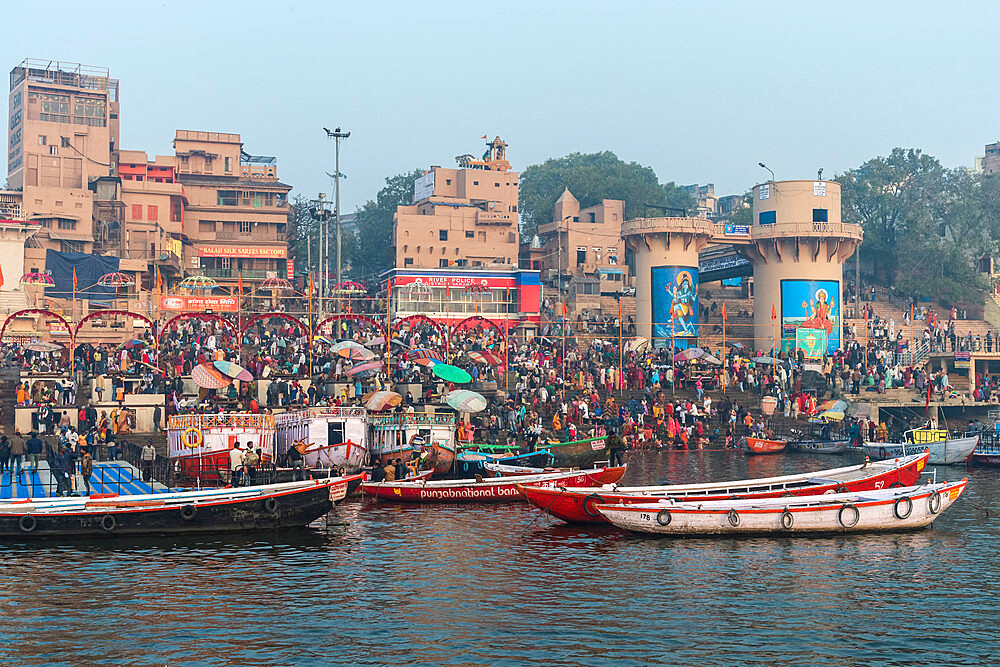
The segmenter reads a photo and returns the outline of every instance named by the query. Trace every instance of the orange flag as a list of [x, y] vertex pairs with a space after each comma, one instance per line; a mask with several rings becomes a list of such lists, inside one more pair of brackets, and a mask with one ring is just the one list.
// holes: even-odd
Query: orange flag
[[727, 321], [727, 315], [725, 303], [722, 304], [721, 312], [721, 316], [723, 321]]
[[314, 287], [313, 280], [311, 273], [310, 273], [309, 277], [308, 288], [308, 292], [307, 296], [310, 297], [312, 296]]
[[72, 282], [74, 292], [75, 290], [76, 292], [78, 283], [77, 280], [77, 275], [75, 267], [73, 269]]
[[243, 285], [241, 271], [239, 271], [238, 274], [238, 291], [241, 295], [243, 291]]
[[568, 309], [565, 303], [565, 301], [563, 301], [562, 304], [562, 308], [563, 314], [564, 316], [568, 314]]
[[1, 289], [4, 283], [4, 279], [3, 276], [2, 267], [0, 267], [0, 287]]
[[774, 320], [777, 318], [776, 310], [775, 305], [773, 302], [772, 304], [771, 319]]
[[158, 267], [157, 268], [157, 287], [162, 293], [163, 287], [163, 285], [162, 276]]

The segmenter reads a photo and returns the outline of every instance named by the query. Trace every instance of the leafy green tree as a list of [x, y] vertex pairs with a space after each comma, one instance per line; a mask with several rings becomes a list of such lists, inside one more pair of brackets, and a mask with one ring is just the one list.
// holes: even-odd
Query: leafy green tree
[[[527, 239], [536, 233], [538, 226], [551, 221], [554, 203], [567, 187], [585, 208], [598, 204], [604, 199], [624, 200], [626, 218], [640, 217], [646, 212], [646, 207], [669, 207], [691, 211], [695, 204], [694, 199], [673, 182], [661, 184], [652, 168], [633, 162], [625, 162], [609, 151], [590, 154], [574, 153], [561, 158], [552, 158], [541, 164], [528, 166], [521, 174], [519, 204], [522, 237]], [[662, 208], [650, 208], [647, 213], [652, 216], [665, 214]]]
[[393, 243], [393, 221], [397, 206], [411, 204], [414, 190], [414, 181], [424, 173], [420, 168], [384, 179], [386, 184], [377, 194], [375, 200], [370, 200], [356, 210], [355, 221], [358, 232], [357, 252], [352, 265], [355, 275], [359, 277], [371, 276], [393, 267], [395, 262]]
[[[294, 257], [297, 270], [319, 269], [319, 242], [322, 236], [324, 222], [311, 201], [302, 195], [297, 195], [291, 202], [289, 214], [289, 240], [290, 250]], [[344, 268], [343, 272], [349, 274], [354, 259], [357, 255], [358, 240], [351, 229], [341, 229], [341, 261]], [[336, 230], [330, 207], [327, 207], [327, 213], [331, 216], [329, 228], [330, 237], [331, 267], [335, 272]]]

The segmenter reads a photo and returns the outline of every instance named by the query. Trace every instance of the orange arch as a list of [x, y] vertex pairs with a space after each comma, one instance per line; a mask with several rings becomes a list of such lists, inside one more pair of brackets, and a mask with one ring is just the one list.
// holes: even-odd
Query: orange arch
[[386, 332], [385, 327], [377, 321], [367, 315], [348, 313], [342, 313], [327, 317], [318, 324], [313, 331], [313, 335], [320, 335], [322, 328], [326, 323], [344, 320], [354, 320], [369, 323], [380, 331], [384, 336]]
[[53, 312], [46, 309], [31, 308], [17, 311], [8, 317], [0, 328], [0, 341], [9, 323], [18, 316], [32, 314], [39, 314], [54, 317], [60, 321], [67, 331], [71, 333], [71, 344], [74, 337], [75, 339], [75, 333], [65, 318]]
[[286, 313], [274, 312], [268, 312], [255, 315], [245, 321], [240, 334], [245, 334], [254, 323], [261, 320], [268, 319], [276, 317], [294, 324], [299, 328], [301, 332], [307, 336], [311, 335], [310, 334], [308, 327], [300, 320]]
[[143, 315], [130, 311], [111, 309], [101, 310], [90, 313], [80, 320], [73, 331], [73, 336], [74, 340], [84, 324], [90, 320], [105, 315], [126, 315], [130, 317], [144, 321], [151, 329], [155, 337], [157, 333], [156, 323], [147, 317]]

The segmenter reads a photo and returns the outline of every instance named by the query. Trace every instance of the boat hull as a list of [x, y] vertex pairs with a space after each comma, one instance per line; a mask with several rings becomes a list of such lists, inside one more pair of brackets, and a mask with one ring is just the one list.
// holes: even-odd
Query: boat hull
[[1000, 452], [982, 452], [977, 450], [972, 453], [970, 457], [970, 463], [977, 465], [991, 467], [1000, 467]]
[[873, 460], [883, 460], [901, 456], [926, 449], [930, 451], [929, 464], [934, 465], [961, 465], [969, 461], [979, 442], [979, 436], [972, 436], [936, 442], [916, 444], [902, 443], [866, 443], [863, 448], [867, 456]]
[[844, 454], [850, 450], [850, 442], [847, 438], [842, 440], [792, 441], [787, 444], [790, 450], [808, 453], [825, 454]]
[[554, 458], [550, 464], [553, 467], [588, 467], [593, 465], [598, 461], [609, 460], [610, 454], [604, 437], [593, 438], [563, 443], [555, 443], [539, 447], [538, 450], [548, 450]]
[[784, 499], [773, 501], [726, 501], [702, 504], [665, 502], [654, 504], [626, 505], [598, 505], [596, 509], [617, 527], [638, 533], [667, 536], [744, 535], [794, 535], [832, 533], [895, 532], [925, 528], [960, 497], [968, 482], [967, 478], [959, 482], [898, 489], [859, 495], [839, 494], [828, 496], [809, 496], [790, 502]]
[[748, 454], [758, 455], [779, 453], [784, 451], [788, 443], [784, 441], [773, 440], [758, 438], [747, 437], [745, 440], [745, 447]]
[[295, 488], [270, 492], [264, 487], [254, 487], [265, 490], [258, 494], [249, 493], [254, 490], [234, 489], [231, 497], [221, 494], [195, 499], [173, 502], [171, 496], [184, 494], [160, 494], [160, 498], [154, 496], [102, 498], [98, 499], [56, 499], [77, 502], [73, 503], [39, 503], [17, 506], [12, 503], [0, 507], [0, 536], [25, 539], [92, 538], [231, 532], [284, 529], [304, 526], [328, 513], [336, 502], [347, 494], [351, 478], [339, 478], [335, 480], [321, 480], [295, 485], [275, 485]]
[[617, 467], [508, 478], [493, 478], [482, 480], [446, 480], [426, 482], [398, 482], [364, 483], [362, 487], [364, 493], [377, 499], [395, 502], [522, 502], [526, 499], [517, 488], [523, 484], [548, 484], [554, 486], [597, 486], [615, 483], [624, 473], [624, 467]]
[[653, 502], [668, 496], [679, 502], [686, 502], [740, 498], [768, 498], [832, 493], [838, 491], [863, 491], [914, 485], [918, 482], [927, 460], [927, 453], [911, 457], [897, 466], [878, 464], [858, 465], [843, 469], [819, 471], [811, 475], [800, 475], [758, 480], [741, 480], [716, 484], [663, 486], [659, 487], [623, 487], [615, 489], [554, 489], [527, 486], [520, 489], [529, 503], [568, 523], [607, 523], [606, 519], [594, 507], [599, 504], [637, 504]]

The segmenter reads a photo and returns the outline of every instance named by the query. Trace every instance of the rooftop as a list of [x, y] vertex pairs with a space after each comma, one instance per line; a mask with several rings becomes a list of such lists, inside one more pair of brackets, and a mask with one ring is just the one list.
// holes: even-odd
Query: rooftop
[[110, 78], [110, 70], [105, 67], [88, 66], [78, 63], [50, 60], [26, 59], [10, 71], [10, 91], [26, 79], [33, 83], [100, 91], [106, 91], [112, 94], [112, 99], [117, 100], [118, 80]]

